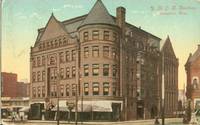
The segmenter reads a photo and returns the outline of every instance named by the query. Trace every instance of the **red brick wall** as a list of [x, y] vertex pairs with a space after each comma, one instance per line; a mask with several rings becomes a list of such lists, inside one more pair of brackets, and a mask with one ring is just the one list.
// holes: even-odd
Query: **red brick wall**
[[3, 72], [1, 73], [2, 77], [2, 85], [3, 89], [2, 94], [3, 97], [16, 97], [17, 91], [17, 84], [16, 86], [17, 80], [17, 74], [11, 73], [7, 73]]

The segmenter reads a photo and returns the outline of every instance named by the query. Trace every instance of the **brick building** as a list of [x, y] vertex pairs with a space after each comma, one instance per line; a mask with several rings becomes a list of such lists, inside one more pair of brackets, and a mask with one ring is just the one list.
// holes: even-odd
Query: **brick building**
[[17, 82], [17, 74], [13, 73], [9, 73], [3, 72], [1, 74], [2, 78], [1, 76], [2, 80], [2, 97], [28, 97], [29, 95], [29, 85], [31, 84], [21, 82]]
[[161, 52], [164, 54], [164, 74], [165, 92], [165, 113], [167, 117], [171, 117], [174, 116], [174, 112], [176, 112], [178, 107], [178, 69], [179, 63], [172, 46], [171, 41], [169, 37], [169, 35], [163, 45]]
[[2, 96], [5, 97], [16, 97], [17, 91], [16, 85], [17, 81], [17, 74], [11, 73], [2, 72], [1, 74], [2, 78]]
[[16, 87], [17, 91], [16, 89], [17, 93], [16, 96], [19, 97], [29, 97], [29, 90], [30, 84], [22, 82], [17, 82]]
[[[118, 7], [116, 11], [116, 16], [110, 15], [101, 0], [97, 0], [94, 6], [88, 14], [61, 22], [57, 20], [53, 14], [51, 16], [45, 27], [38, 29], [38, 35], [34, 45], [31, 49], [30, 60], [30, 71], [31, 85], [30, 93], [31, 103], [44, 103], [46, 110], [50, 104], [55, 106], [58, 94], [60, 99], [59, 103], [60, 107], [66, 107], [66, 102], [74, 103], [76, 93], [78, 96], [78, 105], [82, 104], [83, 107], [81, 111], [92, 120], [120, 119], [124, 120], [153, 118], [160, 113], [161, 94], [161, 77], [160, 68], [161, 60], [160, 41], [161, 39], [133, 25], [126, 22], [126, 10], [122, 7]], [[88, 106], [92, 108], [87, 109]]]
[[189, 89], [187, 89], [187, 93], [190, 93], [189, 91], [191, 91], [191, 94], [190, 95], [188, 94], [188, 99], [192, 99], [192, 109], [199, 108], [200, 104], [200, 87], [199, 83], [200, 75], [200, 65], [199, 67], [200, 59], [200, 45], [198, 45], [198, 47], [194, 54], [190, 54], [187, 61], [185, 65], [185, 67], [187, 78], [187, 88], [191, 88]]

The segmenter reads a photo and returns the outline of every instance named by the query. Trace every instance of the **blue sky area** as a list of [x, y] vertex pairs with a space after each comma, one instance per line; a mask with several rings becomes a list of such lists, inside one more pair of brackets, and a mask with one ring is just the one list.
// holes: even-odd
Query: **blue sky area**
[[[88, 13], [93, 6], [96, 0], [3, 0], [3, 22], [2, 61], [2, 70], [6, 72], [13, 72], [18, 74], [18, 80], [25, 79], [29, 79], [29, 59], [30, 47], [33, 46], [36, 39], [37, 33], [37, 29], [45, 26], [52, 12], [53, 12], [56, 18], [60, 21], [66, 20], [72, 18], [83, 15]], [[111, 14], [115, 16], [117, 7], [122, 6], [126, 8], [126, 20], [130, 23], [143, 29], [159, 37], [164, 40], [166, 39], [167, 35], [169, 35], [173, 45], [177, 58], [179, 58], [179, 88], [183, 88], [183, 86], [186, 81], [184, 66], [190, 52], [194, 53], [197, 48], [197, 46], [200, 42], [200, 0], [102, 0], [109, 12]]]

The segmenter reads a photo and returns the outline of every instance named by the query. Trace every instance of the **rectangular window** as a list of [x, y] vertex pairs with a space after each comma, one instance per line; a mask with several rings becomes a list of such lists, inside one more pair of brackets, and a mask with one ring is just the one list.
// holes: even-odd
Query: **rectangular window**
[[117, 66], [115, 65], [113, 65], [113, 72], [112, 70], [113, 74], [113, 77], [116, 77], [117, 75]]
[[60, 87], [60, 96], [63, 97], [64, 95], [64, 86], [62, 84]]
[[76, 59], [76, 51], [74, 50], [72, 50], [72, 61], [75, 61]]
[[109, 76], [109, 64], [103, 64], [103, 76]]
[[99, 31], [96, 30], [92, 32], [92, 36], [93, 40], [98, 40], [99, 38]]
[[45, 86], [42, 86], [42, 97], [45, 97]]
[[36, 82], [36, 73], [34, 71], [32, 74], [32, 81], [35, 82]]
[[69, 62], [70, 60], [70, 55], [69, 51], [66, 51], [66, 62]]
[[98, 76], [99, 74], [99, 64], [93, 64], [92, 67], [93, 76]]
[[84, 36], [84, 41], [87, 41], [89, 37], [88, 36], [88, 32], [84, 32], [83, 36], [84, 34], [83, 38]]
[[42, 56], [42, 64], [44, 67], [45, 63], [45, 56]]
[[70, 90], [69, 85], [66, 85], [66, 96], [69, 96]]
[[84, 66], [84, 76], [89, 76], [89, 66], [90, 65], [86, 64]]
[[76, 96], [76, 90], [77, 92], [76, 88], [76, 84], [72, 84], [72, 96]]
[[70, 76], [70, 68], [68, 66], [66, 69], [66, 78], [69, 78]]
[[93, 85], [93, 95], [99, 95], [99, 83], [98, 82], [94, 82]]
[[112, 48], [112, 58], [115, 59], [116, 59], [116, 49], [114, 48]]
[[34, 57], [32, 60], [32, 64], [34, 68], [36, 65], [36, 61]]
[[42, 81], [45, 81], [45, 71], [42, 71]]
[[113, 83], [112, 88], [112, 92], [113, 96], [116, 96], [116, 83]]
[[41, 77], [40, 71], [38, 71], [37, 74], [37, 81], [39, 82], [40, 81], [40, 77]]
[[109, 47], [107, 46], [103, 46], [103, 56], [105, 57], [109, 57]]
[[35, 99], [36, 95], [36, 89], [37, 88], [33, 87], [33, 96]]
[[64, 63], [64, 54], [65, 53], [61, 52], [59, 54], [59, 59], [60, 63]]
[[92, 49], [92, 56], [95, 57], [99, 57], [99, 47], [97, 46], [93, 46]]
[[87, 58], [89, 57], [89, 47], [84, 47], [84, 57]]
[[54, 56], [51, 56], [50, 59], [49, 64], [51, 65], [55, 65], [56, 64], [56, 60]]
[[72, 68], [72, 76], [73, 78], [76, 77], [76, 67], [74, 65]]
[[109, 95], [109, 83], [108, 82], [104, 82], [103, 85], [103, 95]]
[[38, 96], [40, 99], [41, 94], [41, 90], [39, 86], [37, 92], [38, 90]]
[[109, 40], [109, 31], [104, 31], [104, 40]]
[[60, 68], [60, 79], [64, 79], [64, 68]]
[[89, 84], [88, 83], [84, 83], [84, 95], [89, 95]]
[[40, 58], [41, 57], [37, 57], [37, 66], [40, 66], [41, 64], [41, 63], [40, 60], [41, 62]]

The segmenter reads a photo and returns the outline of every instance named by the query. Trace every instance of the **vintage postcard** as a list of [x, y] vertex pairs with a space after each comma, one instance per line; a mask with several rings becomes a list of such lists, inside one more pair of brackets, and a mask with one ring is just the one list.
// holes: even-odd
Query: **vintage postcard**
[[1, 72], [0, 125], [20, 125], [24, 124], [31, 125], [87, 124], [96, 125], [109, 124], [132, 125], [165, 125], [200, 124], [200, 31], [200, 0], [0, 0], [1, 48]]

